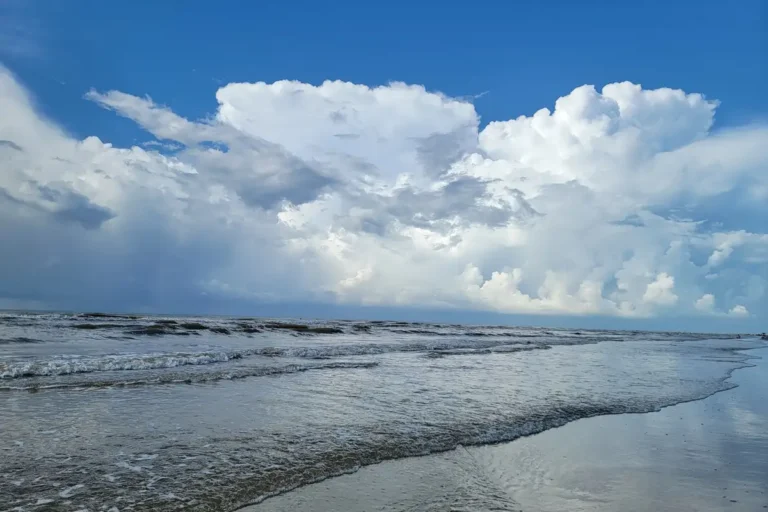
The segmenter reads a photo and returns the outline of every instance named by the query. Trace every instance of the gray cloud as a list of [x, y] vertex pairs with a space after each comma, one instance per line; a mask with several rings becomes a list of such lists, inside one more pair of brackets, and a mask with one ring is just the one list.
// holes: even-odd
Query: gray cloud
[[428, 174], [436, 176], [446, 172], [452, 164], [468, 153], [473, 152], [478, 146], [476, 126], [468, 125], [447, 133], [436, 133], [418, 140], [417, 150], [418, 158]]
[[23, 149], [17, 144], [10, 140], [0, 140], [0, 148], [9, 148], [18, 151], [23, 151]]
[[0, 297], [7, 301], [93, 309], [200, 310], [215, 304], [250, 304], [263, 301], [314, 301], [350, 305], [446, 307], [528, 314], [611, 315], [626, 318], [663, 318], [686, 314], [756, 323], [768, 309], [766, 268], [768, 240], [759, 221], [765, 218], [768, 183], [762, 170], [768, 163], [762, 126], [709, 134], [716, 105], [700, 96], [667, 89], [647, 91], [631, 84], [579, 88], [557, 101], [553, 110], [491, 124], [480, 132], [472, 104], [399, 83], [374, 88], [337, 81], [314, 86], [297, 82], [230, 84], [217, 91], [218, 111], [205, 120], [188, 120], [151, 100], [116, 91], [87, 93], [88, 99], [136, 122], [157, 139], [140, 147], [116, 148], [94, 137], [75, 140], [36, 112], [27, 94], [7, 71], [0, 69], [0, 111], [11, 113], [0, 120], [0, 236]]

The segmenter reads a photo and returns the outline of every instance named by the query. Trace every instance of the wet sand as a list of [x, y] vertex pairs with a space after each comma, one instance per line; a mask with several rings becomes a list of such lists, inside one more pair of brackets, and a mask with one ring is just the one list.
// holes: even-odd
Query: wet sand
[[762, 358], [749, 361], [756, 366], [735, 371], [730, 380], [738, 387], [699, 401], [676, 405], [654, 413], [607, 416], [584, 419], [540, 434], [501, 445], [464, 448], [437, 455], [386, 462], [299, 489], [245, 509], [250, 512], [305, 511], [378, 511], [519, 510], [527, 512], [598, 511], [756, 511], [768, 509], [768, 348], [748, 352]]

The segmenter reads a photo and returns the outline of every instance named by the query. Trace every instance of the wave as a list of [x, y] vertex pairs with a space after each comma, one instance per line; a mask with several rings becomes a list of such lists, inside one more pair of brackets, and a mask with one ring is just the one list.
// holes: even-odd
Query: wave
[[451, 349], [437, 350], [427, 352], [426, 356], [432, 358], [439, 358], [454, 355], [478, 355], [498, 353], [510, 353], [525, 352], [535, 350], [544, 350], [552, 348], [548, 345], [501, 345], [499, 346], [484, 348]]
[[[420, 429], [405, 431], [398, 425], [376, 424], [376, 435], [367, 435], [364, 431], [345, 443], [334, 442], [336, 436], [330, 432], [319, 432], [310, 437], [305, 434], [285, 435], [281, 441], [292, 446], [310, 446], [314, 448], [285, 461], [271, 461], [267, 467], [251, 466], [246, 469], [255, 476], [228, 480], [205, 498], [227, 510], [237, 510], [245, 506], [258, 504], [269, 498], [306, 485], [344, 474], [353, 473], [363, 467], [389, 460], [443, 453], [461, 447], [503, 443], [559, 427], [576, 420], [595, 416], [653, 412], [675, 404], [701, 399], [734, 386], [720, 379], [690, 393], [662, 399], [598, 402], [530, 410], [525, 413], [501, 413], [494, 419], [479, 419], [474, 421], [422, 424]], [[246, 471], [241, 467], [237, 467], [238, 475]], [[221, 468], [221, 472], [227, 472], [229, 468]]]
[[15, 337], [13, 338], [0, 338], [0, 345], [21, 344], [31, 344], [44, 343], [44, 341], [33, 338], [25, 337]]
[[525, 345], [511, 346], [508, 341], [464, 340], [457, 340], [453, 341], [420, 342], [402, 343], [378, 343], [327, 345], [296, 347], [273, 347], [257, 349], [246, 351], [254, 355], [277, 357], [290, 357], [323, 359], [337, 357], [372, 355], [400, 352], [443, 352], [453, 350], [481, 350], [504, 346], [509, 346], [511, 351], [544, 349], [551, 348], [546, 344], [529, 342]]
[[482, 350], [495, 350], [499, 352], [514, 352], [551, 348], [545, 344], [510, 345], [491, 341], [454, 341], [452, 342], [432, 342], [410, 343], [323, 345], [295, 347], [265, 347], [249, 349], [212, 351], [193, 353], [170, 353], [111, 355], [95, 357], [62, 357], [46, 360], [20, 361], [5, 363], [0, 363], [0, 380], [31, 377], [52, 376], [99, 372], [161, 369], [222, 363], [257, 356], [278, 358], [285, 357], [308, 359], [327, 359], [354, 356], [367, 356], [398, 352], [433, 352], [446, 356], [453, 350], [457, 356], [462, 349], [469, 354]]
[[94, 319], [130, 319], [135, 320], [141, 318], [140, 316], [136, 315], [130, 315], [118, 314], [95, 312], [90, 312], [88, 313], [82, 313], [74, 316], [81, 318]]
[[224, 362], [243, 357], [237, 352], [214, 352], [161, 354], [135, 355], [115, 355], [95, 357], [81, 357], [59, 358], [41, 361], [22, 361], [7, 363], [0, 363], [0, 379], [10, 379], [27, 377], [56, 376], [83, 373], [129, 370], [142, 370], [168, 368], [191, 365], [203, 365]]
[[112, 375], [95, 379], [68, 380], [55, 382], [45, 381], [26, 382], [19, 384], [0, 386], [0, 391], [32, 391], [62, 389], [80, 389], [171, 384], [191, 384], [240, 379], [297, 373], [309, 371], [343, 369], [369, 369], [378, 366], [378, 362], [330, 362], [328, 363], [302, 364], [291, 364], [279, 366], [268, 366], [245, 368], [235, 368], [202, 373], [169, 372], [131, 379]]

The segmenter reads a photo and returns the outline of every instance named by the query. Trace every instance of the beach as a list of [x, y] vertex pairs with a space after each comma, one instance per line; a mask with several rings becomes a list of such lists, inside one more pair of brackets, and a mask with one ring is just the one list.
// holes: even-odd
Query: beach
[[[756, 511], [768, 508], [768, 367], [768, 350], [751, 351], [753, 367], [735, 371], [730, 381], [738, 387], [695, 401], [664, 408], [660, 412], [603, 416], [579, 420], [562, 427], [500, 445], [464, 448], [432, 456], [387, 462], [295, 491], [244, 510], [251, 512], [308, 511], [496, 510], [494, 500], [527, 512], [592, 511]], [[474, 496], [479, 489], [488, 494], [484, 499]]]
[[216, 2], [0, 0], [0, 512], [768, 512], [768, 93], [768, 1], [488, 2]]
[[[18, 512], [59, 511], [159, 511], [230, 512], [253, 504], [256, 510], [464, 510], [468, 511], [627, 510], [626, 502], [637, 502], [638, 510], [674, 510], [698, 498], [711, 507], [762, 507], [761, 489], [747, 474], [765, 475], [762, 401], [764, 380], [731, 389], [747, 375], [764, 375], [764, 367], [750, 368], [765, 341], [731, 334], [590, 330], [512, 326], [431, 324], [411, 322], [8, 312], [0, 314], [0, 509]], [[733, 407], [726, 400], [752, 392], [756, 401]], [[690, 422], [677, 408], [694, 410]], [[668, 493], [659, 489], [678, 478]], [[739, 425], [756, 435], [743, 437]]]

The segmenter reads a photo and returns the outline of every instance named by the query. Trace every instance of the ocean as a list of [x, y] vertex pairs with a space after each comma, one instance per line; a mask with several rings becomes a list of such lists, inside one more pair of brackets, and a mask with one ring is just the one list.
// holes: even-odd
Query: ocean
[[[397, 322], [317, 321], [279, 319], [3, 312], [0, 321], [0, 510], [133, 511], [164, 510], [231, 511], [301, 486], [387, 460], [445, 452], [461, 447], [502, 443], [592, 416], [655, 411], [670, 405], [701, 399], [732, 387], [730, 373], [749, 364], [748, 349], [767, 345], [755, 337], [671, 332], [608, 331], [499, 326], [470, 326]], [[482, 478], [467, 467], [464, 490], [465, 510], [518, 510], [516, 503], [484, 490]]]

